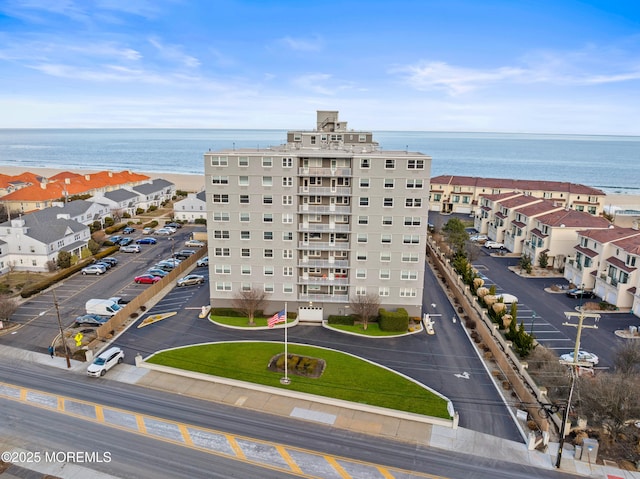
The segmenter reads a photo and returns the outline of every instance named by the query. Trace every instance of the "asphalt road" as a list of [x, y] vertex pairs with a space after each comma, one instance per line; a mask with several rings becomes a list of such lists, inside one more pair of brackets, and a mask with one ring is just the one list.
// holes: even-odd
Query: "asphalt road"
[[[27, 364], [0, 364], [0, 376], [7, 382], [119, 408], [123, 410], [171, 420], [178, 424], [188, 424], [266, 441], [318, 451], [323, 454], [429, 474], [444, 478], [482, 479], [487, 478], [562, 478], [571, 476], [550, 470], [541, 470], [525, 464], [509, 463], [492, 458], [483, 458], [356, 434], [335, 428], [272, 416], [102, 379], [70, 376], [67, 371]], [[112, 459], [109, 463], [83, 464], [89, 468], [120, 477], [139, 478], [258, 477], [262, 478], [291, 477], [279, 471], [274, 472], [270, 463], [259, 465], [204, 452], [196, 448], [169, 443], [149, 434], [136, 434], [95, 422], [65, 415], [53, 408], [28, 406], [16, 401], [0, 398], [0, 433], [3, 451], [17, 447], [31, 451], [88, 451], [109, 452]], [[328, 474], [314, 477], [336, 477]]]

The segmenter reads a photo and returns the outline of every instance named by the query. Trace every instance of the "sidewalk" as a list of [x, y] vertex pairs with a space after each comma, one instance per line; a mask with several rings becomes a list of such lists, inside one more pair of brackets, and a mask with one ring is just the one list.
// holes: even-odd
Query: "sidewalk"
[[[538, 468], [554, 470], [558, 443], [550, 443], [547, 451], [528, 450], [526, 444], [505, 440], [460, 427], [453, 429], [449, 427], [412, 420], [408, 418], [384, 416], [367, 411], [343, 408], [323, 401], [303, 400], [272, 394], [264, 390], [251, 389], [244, 384], [225, 384], [152, 370], [141, 367], [122, 364], [108, 372], [107, 379], [156, 389], [229, 405], [336, 427], [356, 432], [409, 442], [455, 452], [493, 458], [498, 460], [516, 463], [526, 463]], [[607, 466], [576, 460], [572, 449], [564, 449], [560, 471], [587, 477], [606, 478], [610, 475], [617, 478], [630, 479], [640, 479], [640, 472], [630, 472]], [[67, 370], [66, 358], [58, 357], [52, 358], [47, 355], [0, 346], [0, 358], [5, 361], [31, 362]], [[86, 364], [72, 360], [69, 372], [73, 374], [86, 374]], [[54, 475], [57, 471], [37, 471]]]

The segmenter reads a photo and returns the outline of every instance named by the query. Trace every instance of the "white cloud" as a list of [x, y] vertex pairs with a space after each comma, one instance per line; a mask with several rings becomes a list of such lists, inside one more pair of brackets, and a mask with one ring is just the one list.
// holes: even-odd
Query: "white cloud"
[[294, 38], [289, 36], [287, 36], [280, 39], [278, 43], [285, 45], [290, 49], [296, 51], [310, 52], [311, 51], [318, 51], [322, 50], [323, 46], [323, 42], [320, 37], [316, 37], [309, 39]]
[[181, 64], [189, 68], [196, 68], [200, 66], [200, 61], [195, 57], [185, 54], [181, 51], [181, 47], [174, 45], [167, 45], [163, 44], [156, 38], [150, 38], [149, 43], [154, 46], [161, 55], [162, 56], [167, 59]]

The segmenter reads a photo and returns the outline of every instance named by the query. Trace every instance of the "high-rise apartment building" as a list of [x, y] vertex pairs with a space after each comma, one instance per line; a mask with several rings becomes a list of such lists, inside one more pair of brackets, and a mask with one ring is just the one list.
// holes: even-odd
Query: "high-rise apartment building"
[[391, 310], [402, 306], [413, 316], [420, 316], [423, 292], [430, 169], [431, 158], [418, 152], [380, 150], [371, 132], [348, 130], [346, 122], [339, 121], [338, 111], [318, 111], [315, 130], [288, 131], [286, 144], [264, 149], [239, 149], [205, 152], [205, 173], [211, 304], [215, 307], [231, 306], [239, 291], [257, 288], [267, 293], [266, 313], [280, 310], [286, 302], [290, 311], [297, 311], [302, 319], [317, 320], [330, 314], [348, 314], [350, 298], [371, 293], [379, 294], [381, 307]]

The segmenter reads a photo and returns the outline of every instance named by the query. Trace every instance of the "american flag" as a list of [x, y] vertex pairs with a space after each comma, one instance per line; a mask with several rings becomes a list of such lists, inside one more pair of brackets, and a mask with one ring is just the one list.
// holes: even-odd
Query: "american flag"
[[277, 323], [284, 322], [286, 321], [286, 315], [285, 310], [283, 310], [279, 312], [270, 317], [268, 321], [268, 326], [269, 328], [273, 328]]

